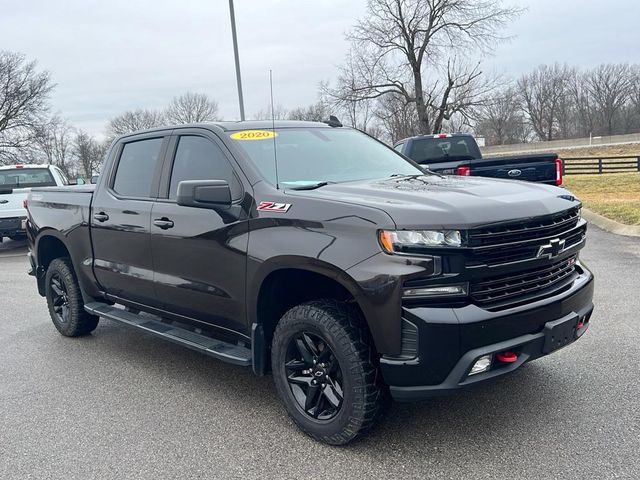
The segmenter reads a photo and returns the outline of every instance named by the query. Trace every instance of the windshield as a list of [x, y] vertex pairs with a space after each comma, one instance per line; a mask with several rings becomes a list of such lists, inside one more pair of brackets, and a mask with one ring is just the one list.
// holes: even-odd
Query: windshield
[[481, 158], [481, 154], [473, 137], [450, 137], [440, 138], [426, 137], [428, 138], [417, 139], [412, 141], [409, 157], [418, 163], [433, 163], [445, 161], [466, 160]]
[[23, 188], [35, 187], [54, 186], [56, 185], [55, 181], [48, 168], [16, 168], [12, 169], [0, 170], [0, 187]]
[[[275, 138], [278, 167], [278, 177], [281, 184], [289, 184], [293, 187], [321, 182], [344, 182], [388, 177], [394, 175], [421, 175], [423, 172], [387, 146], [356, 130], [343, 128], [277, 128]], [[260, 172], [270, 183], [275, 184], [274, 140], [272, 131], [262, 130], [252, 130], [229, 133], [231, 140], [235, 142]]]

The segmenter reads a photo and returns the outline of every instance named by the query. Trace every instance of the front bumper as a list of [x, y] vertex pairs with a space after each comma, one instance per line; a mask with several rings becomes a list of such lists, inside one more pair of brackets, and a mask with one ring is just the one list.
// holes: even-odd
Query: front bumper
[[[403, 318], [417, 329], [417, 355], [411, 359], [383, 356], [380, 362], [382, 373], [394, 399], [398, 401], [415, 401], [439, 395], [449, 394], [490, 381], [514, 371], [526, 362], [550, 353], [548, 332], [551, 326], [561, 320], [574, 325], [573, 336], [566, 341], [571, 343], [581, 337], [587, 329], [593, 308], [593, 275], [581, 264], [582, 272], [569, 290], [543, 300], [498, 312], [492, 312], [473, 305], [456, 308], [429, 307], [403, 308]], [[485, 355], [492, 355], [493, 361], [491, 368], [485, 372], [469, 376], [471, 368], [478, 358]], [[507, 351], [517, 353], [517, 360], [512, 363], [503, 363], [495, 360], [495, 354]], [[579, 321], [583, 324], [582, 328], [575, 328]]]

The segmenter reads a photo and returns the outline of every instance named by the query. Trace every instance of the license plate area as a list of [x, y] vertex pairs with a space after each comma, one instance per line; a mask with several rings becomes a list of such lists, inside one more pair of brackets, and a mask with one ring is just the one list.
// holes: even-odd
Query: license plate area
[[545, 338], [543, 349], [543, 353], [546, 354], [554, 351], [565, 346], [575, 340], [576, 336], [578, 319], [578, 315], [572, 315], [557, 320], [546, 323], [544, 328]]

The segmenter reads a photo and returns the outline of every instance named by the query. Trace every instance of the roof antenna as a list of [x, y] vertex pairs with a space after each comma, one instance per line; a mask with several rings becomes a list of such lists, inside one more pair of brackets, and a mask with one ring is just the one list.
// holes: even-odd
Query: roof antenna
[[273, 135], [274, 159], [275, 171], [276, 189], [279, 189], [278, 164], [277, 157], [276, 139], [275, 122], [275, 116], [273, 94], [273, 86], [272, 69], [269, 70], [270, 90], [271, 107], [272, 127]]

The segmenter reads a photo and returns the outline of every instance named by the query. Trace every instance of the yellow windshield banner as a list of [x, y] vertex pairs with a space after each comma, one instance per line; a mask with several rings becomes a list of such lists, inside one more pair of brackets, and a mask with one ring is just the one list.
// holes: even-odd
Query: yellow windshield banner
[[236, 140], [258, 140], [271, 139], [278, 136], [276, 132], [268, 130], [246, 130], [236, 132], [230, 135], [230, 138]]

